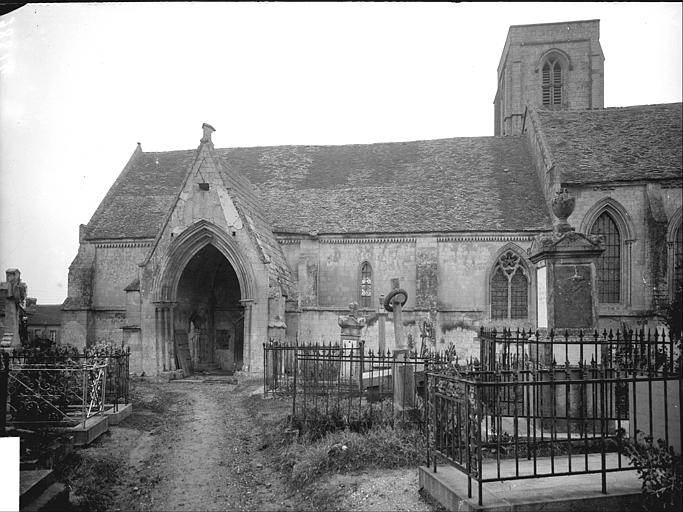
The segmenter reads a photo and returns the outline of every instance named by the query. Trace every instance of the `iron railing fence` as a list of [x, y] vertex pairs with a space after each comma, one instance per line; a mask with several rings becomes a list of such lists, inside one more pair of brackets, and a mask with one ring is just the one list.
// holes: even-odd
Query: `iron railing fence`
[[41, 364], [14, 366], [10, 365], [8, 373], [8, 386], [7, 406], [8, 422], [17, 427], [35, 427], [74, 426], [93, 416], [103, 414], [105, 404], [107, 363], [84, 363], [78, 366], [70, 365], [61, 366]]
[[[314, 344], [289, 346], [272, 341], [264, 345], [264, 395], [286, 395], [292, 397], [292, 415], [304, 428], [313, 423], [323, 423], [349, 427], [359, 430], [367, 429], [374, 424], [394, 425], [396, 420], [420, 427], [425, 426], [426, 372], [457, 365], [457, 357], [454, 352], [436, 352], [419, 355], [414, 351], [377, 353], [366, 349], [363, 342], [356, 344]], [[471, 369], [474, 363], [470, 361]]]
[[118, 412], [120, 405], [128, 404], [130, 400], [130, 374], [129, 370], [130, 348], [123, 349], [106, 345], [85, 348], [81, 351], [72, 347], [58, 346], [45, 350], [30, 348], [15, 349], [10, 354], [10, 367], [15, 368], [65, 368], [106, 364], [107, 369], [106, 374], [106, 397], [107, 404], [113, 407], [114, 412]]
[[424, 424], [425, 376], [425, 359], [410, 353], [377, 355], [360, 347], [339, 347], [323, 350], [313, 347], [297, 352], [298, 371], [295, 376], [293, 399], [293, 416], [306, 427], [312, 422], [327, 421], [361, 431], [370, 428], [373, 424], [394, 425], [394, 419], [420, 426]]
[[0, 436], [4, 436], [6, 429], [7, 406], [8, 390], [9, 362], [9, 354], [5, 352], [1, 352], [0, 355]]
[[585, 365], [589, 364], [593, 361], [606, 364], [610, 368], [642, 374], [674, 374], [681, 369], [681, 340], [661, 330], [633, 330], [593, 332], [576, 331], [571, 333], [566, 330], [557, 334], [553, 329], [546, 333], [505, 329], [499, 330], [481, 328], [480, 333], [480, 356], [482, 368], [490, 370], [512, 368], [517, 364], [522, 364], [527, 360], [540, 365], [576, 365], [580, 362]]
[[486, 482], [591, 473], [601, 474], [602, 491], [606, 493], [606, 475], [610, 472], [633, 469], [619, 450], [625, 436], [635, 437], [638, 430], [662, 440], [680, 453], [682, 432], [680, 396], [683, 392], [680, 359], [680, 341], [661, 334], [624, 334], [542, 336], [521, 332], [482, 330], [480, 334], [481, 347], [481, 364], [479, 368], [468, 367], [428, 373], [430, 449], [428, 456], [436, 472], [437, 460], [445, 460], [468, 476], [468, 497], [472, 498], [472, 479], [478, 483], [478, 503], [482, 506], [482, 485]]

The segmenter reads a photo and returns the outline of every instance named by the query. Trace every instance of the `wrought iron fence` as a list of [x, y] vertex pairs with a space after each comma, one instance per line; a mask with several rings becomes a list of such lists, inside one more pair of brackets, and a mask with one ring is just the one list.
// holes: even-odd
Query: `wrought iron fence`
[[89, 364], [85, 363], [78, 366], [66, 365], [61, 366], [40, 364], [20, 365], [10, 366], [8, 374], [8, 410], [10, 422], [16, 426], [72, 426], [104, 411], [104, 399], [106, 391], [106, 364]]
[[389, 352], [379, 354], [365, 348], [364, 343], [342, 345], [338, 344], [316, 344], [289, 346], [274, 342], [264, 343], [264, 395], [288, 395], [292, 397], [292, 415], [304, 429], [313, 424], [323, 423], [329, 426], [349, 427], [355, 430], [364, 430], [375, 424], [394, 425], [397, 420], [402, 423], [420, 427], [425, 426], [426, 372], [454, 364], [457, 359], [454, 352], [431, 353], [420, 356], [415, 352]]
[[375, 354], [371, 351], [366, 352], [362, 344], [357, 347], [332, 346], [320, 347], [307, 347], [297, 352], [298, 371], [295, 375], [295, 390], [293, 402], [293, 415], [305, 425], [327, 417], [333, 422], [360, 431], [368, 429], [374, 424], [393, 425], [396, 420], [419, 426], [424, 424], [424, 401], [426, 397], [425, 372], [426, 359], [419, 357], [414, 353]]
[[3, 351], [0, 355], [0, 436], [5, 435], [6, 425], [7, 407], [8, 387], [9, 365], [9, 354]]
[[57, 345], [46, 350], [33, 348], [14, 349], [10, 356], [10, 365], [14, 368], [25, 368], [37, 365], [47, 367], [76, 367], [84, 365], [98, 365], [105, 364], [107, 368], [106, 375], [106, 402], [113, 407], [114, 412], [118, 412], [119, 406], [129, 404], [130, 382], [129, 364], [130, 354], [130, 348], [123, 349], [109, 345], [101, 345], [85, 348], [80, 351], [73, 347]]
[[446, 460], [468, 476], [468, 497], [472, 498], [472, 479], [478, 483], [478, 503], [482, 506], [482, 484], [488, 482], [598, 472], [602, 479], [602, 491], [606, 493], [606, 475], [610, 472], [633, 469], [619, 450], [624, 436], [634, 436], [640, 429], [680, 451], [682, 433], [680, 398], [683, 386], [681, 377], [680, 342], [659, 332], [570, 334], [557, 335], [551, 332], [544, 336], [538, 333], [482, 330], [480, 334], [481, 350], [481, 367], [451, 367], [447, 370], [429, 372], [430, 459], [436, 472], [437, 459]]

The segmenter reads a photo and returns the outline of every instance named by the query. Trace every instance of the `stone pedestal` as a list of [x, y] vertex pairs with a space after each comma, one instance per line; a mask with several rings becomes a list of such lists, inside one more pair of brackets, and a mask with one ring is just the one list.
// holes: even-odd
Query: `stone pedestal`
[[384, 295], [380, 295], [379, 301], [378, 318], [378, 355], [386, 355], [386, 322], [387, 312], [383, 306], [384, 299]]
[[[400, 413], [407, 410], [411, 410], [415, 408], [415, 398], [416, 390], [414, 365], [408, 363], [404, 364], [394, 364], [393, 375], [393, 389], [394, 413]], [[397, 356], [397, 361], [407, 356], [407, 353], [403, 353]]]
[[[571, 209], [565, 207], [564, 215], [560, 215], [554, 233], [538, 235], [529, 250], [529, 259], [536, 265], [538, 350], [532, 350], [531, 357], [545, 368], [550, 368], [554, 359], [557, 363], [552, 375], [543, 372], [543, 380], [550, 379], [559, 383], [568, 379], [582, 379], [579, 366], [581, 349], [578, 345], [565, 346], [560, 336], [555, 344], [546, 343], [549, 331], [554, 330], [559, 336], [567, 330], [574, 339], [580, 330], [589, 335], [598, 327], [598, 302], [595, 261], [605, 249], [599, 236], [576, 233], [566, 221]], [[584, 428], [583, 420], [575, 425], [574, 419], [583, 417], [581, 410], [584, 394], [594, 397], [600, 394], [591, 393], [592, 388], [583, 388], [578, 385], [541, 386], [540, 409], [534, 412], [541, 418], [541, 425], [549, 427], [560, 411], [561, 420], [555, 423], [556, 430], [577, 432]], [[562, 213], [562, 202], [572, 198], [565, 193], [558, 195], [553, 205], [555, 214]], [[584, 408], [594, 404], [583, 404]]]
[[569, 231], [562, 233], [543, 234], [537, 237], [529, 250], [529, 259], [536, 264], [537, 299], [537, 327], [541, 330], [578, 330], [591, 331], [598, 326], [598, 305], [595, 260], [605, 250], [598, 236]]

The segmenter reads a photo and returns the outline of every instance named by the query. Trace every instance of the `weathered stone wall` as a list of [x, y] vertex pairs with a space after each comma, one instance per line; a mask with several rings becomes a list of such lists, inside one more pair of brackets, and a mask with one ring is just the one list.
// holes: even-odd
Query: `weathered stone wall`
[[[289, 264], [297, 268], [299, 276], [306, 274], [298, 289], [300, 300], [289, 309], [287, 316], [287, 338], [293, 341], [297, 336], [300, 343], [339, 341], [338, 315], [347, 314], [349, 302], [359, 301], [360, 279], [360, 265], [366, 260], [372, 267], [372, 307], [359, 310], [369, 321], [362, 334], [368, 347], [377, 350], [379, 346], [378, 309], [380, 296], [391, 291], [391, 279], [398, 276], [409, 297], [405, 306], [403, 322], [405, 335], [411, 334], [418, 349], [421, 342], [419, 326], [426, 318], [430, 305], [434, 304], [438, 310], [436, 332], [437, 348], [445, 349], [452, 341], [462, 357], [478, 356], [478, 344], [474, 337], [481, 325], [529, 328], [535, 324], [535, 275], [532, 265], [526, 262], [529, 275], [529, 319], [525, 321], [491, 321], [488, 290], [490, 273], [502, 250], [513, 247], [523, 258], [530, 243], [529, 235], [509, 236], [461, 236], [441, 237], [423, 236], [381, 239], [363, 238], [340, 240], [336, 238], [319, 237], [297, 243], [287, 240], [282, 246]], [[391, 349], [395, 346], [392, 313], [386, 316], [386, 348]]]
[[139, 269], [138, 265], [147, 255], [151, 247], [151, 242], [133, 242], [129, 243], [104, 243], [96, 244], [96, 250], [93, 277], [93, 306], [97, 308], [114, 309], [126, 307], [126, 294], [125, 289], [131, 282], [137, 278]]
[[122, 346], [123, 336], [122, 328], [127, 324], [125, 308], [120, 310], [97, 310], [93, 312], [94, 328], [93, 339], [92, 343], [111, 343], [117, 346]]
[[78, 348], [84, 348], [88, 340], [94, 339], [94, 333], [95, 327], [92, 318], [92, 311], [82, 309], [80, 310], [64, 310], [62, 314], [61, 343], [73, 345]]
[[661, 291], [662, 283], [667, 283], [669, 268], [664, 264], [669, 248], [666, 243], [666, 229], [682, 203], [681, 188], [658, 187], [649, 194], [647, 184], [637, 183], [632, 185], [615, 183], [608, 185], [571, 186], [569, 190], [576, 198], [576, 207], [569, 219], [571, 225], [582, 231], [590, 230], [590, 222], [601, 211], [601, 205], [608, 204], [617, 208], [617, 225], [622, 229], [622, 221], [627, 227], [620, 232], [622, 243], [622, 258], [626, 259], [621, 277], [624, 282], [622, 289], [622, 301], [618, 304], [599, 304], [600, 328], [620, 327], [623, 322], [632, 326], [658, 321], [653, 317], [654, 300]]

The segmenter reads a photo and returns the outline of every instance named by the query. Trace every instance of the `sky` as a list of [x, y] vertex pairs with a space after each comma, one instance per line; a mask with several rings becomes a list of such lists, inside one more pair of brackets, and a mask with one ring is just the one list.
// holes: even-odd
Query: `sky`
[[601, 43], [605, 59], [605, 107], [681, 102], [681, 3], [205, 3], [146, 3], [29, 4], [0, 17], [0, 271], [18, 267], [31, 295], [41, 304], [59, 304], [67, 297], [68, 269], [78, 250], [78, 226], [88, 221], [140, 141], [145, 152], [197, 148], [205, 121], [217, 129], [212, 138], [216, 147], [366, 143], [493, 135], [493, 103], [496, 87], [496, 71], [509, 25], [600, 19]]

